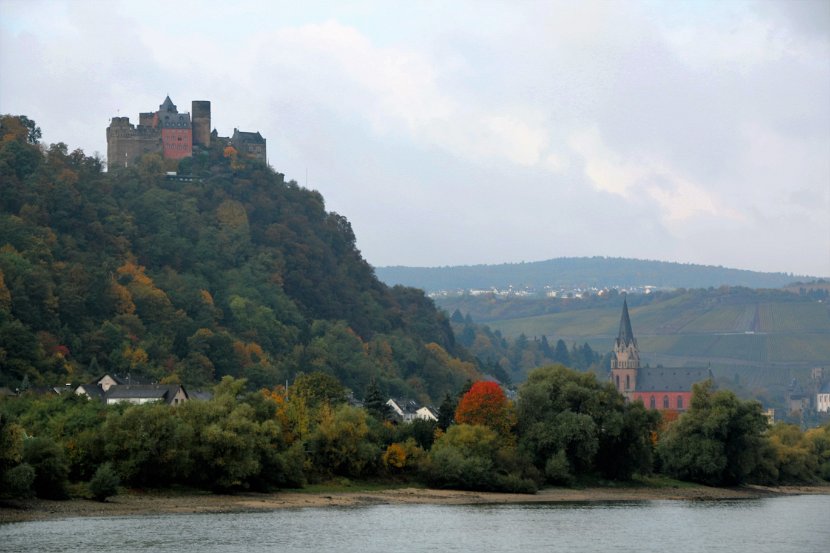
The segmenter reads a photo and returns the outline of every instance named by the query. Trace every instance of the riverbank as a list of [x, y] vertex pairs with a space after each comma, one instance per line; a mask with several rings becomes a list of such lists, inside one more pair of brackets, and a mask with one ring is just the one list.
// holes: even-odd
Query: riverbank
[[118, 495], [105, 502], [77, 499], [58, 501], [36, 499], [0, 501], [0, 523], [80, 517], [102, 517], [193, 513], [252, 512], [282, 509], [338, 507], [392, 504], [431, 504], [444, 505], [544, 503], [669, 500], [711, 500], [748, 499], [781, 495], [830, 494], [830, 486], [765, 487], [717, 488], [702, 486], [683, 487], [635, 487], [547, 488], [532, 495], [411, 488], [404, 488], [375, 491], [357, 491], [310, 493], [305, 492], [245, 493], [230, 495], [219, 495], [196, 493], [180, 493], [133, 492]]

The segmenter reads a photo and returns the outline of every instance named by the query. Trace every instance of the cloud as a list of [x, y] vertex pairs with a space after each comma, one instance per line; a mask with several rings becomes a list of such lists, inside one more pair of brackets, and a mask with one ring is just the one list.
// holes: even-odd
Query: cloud
[[610, 148], [603, 140], [597, 129], [593, 127], [576, 133], [572, 136], [571, 147], [584, 160], [585, 172], [594, 187], [634, 202], [642, 199], [654, 201], [659, 208], [664, 224], [677, 224], [699, 214], [713, 215], [739, 220], [739, 214], [720, 205], [716, 198], [684, 175], [679, 173], [664, 161], [648, 153], [624, 156]]
[[[622, 255], [729, 265], [830, 275], [830, 261], [815, 251], [830, 251], [830, 43], [826, 2], [609, 3], [604, 1], [519, 3], [461, 2], [444, 3], [210, 2], [4, 2], [0, 30], [0, 111], [28, 114], [43, 127], [45, 141], [61, 140], [90, 152], [105, 150], [104, 127], [114, 114], [132, 117], [159, 104], [167, 93], [185, 110], [192, 99], [211, 99], [214, 125], [224, 135], [233, 129], [260, 130], [268, 139], [270, 162], [283, 173], [323, 192], [329, 206], [350, 218], [367, 259], [378, 264], [427, 264], [538, 259], [563, 255]], [[813, 252], [791, 246], [802, 236], [811, 236]], [[626, 242], [619, 241], [621, 213], [626, 215]]]

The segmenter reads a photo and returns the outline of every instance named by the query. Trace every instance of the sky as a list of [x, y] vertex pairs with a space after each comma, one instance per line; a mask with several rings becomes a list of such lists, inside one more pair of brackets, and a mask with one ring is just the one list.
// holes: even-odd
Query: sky
[[213, 126], [226, 137], [236, 129], [261, 132], [267, 140], [269, 165], [304, 186], [322, 192], [328, 208], [349, 218], [364, 256], [372, 265], [440, 266], [531, 261], [572, 256], [631, 257], [830, 277], [830, 0], [740, 1], [370, 1], [338, 2], [94, 1], [0, 0], [0, 113], [25, 114], [42, 127], [44, 143], [63, 142], [86, 153], [106, 155], [105, 129], [113, 116], [128, 116], [136, 124], [139, 112], [156, 110], [168, 93], [180, 111], [190, 111], [191, 100], [211, 100]]

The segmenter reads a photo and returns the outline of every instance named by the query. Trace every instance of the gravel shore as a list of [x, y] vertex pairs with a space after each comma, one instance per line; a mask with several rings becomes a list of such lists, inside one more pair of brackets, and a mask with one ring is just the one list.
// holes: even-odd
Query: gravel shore
[[410, 488], [393, 489], [380, 491], [321, 493], [280, 492], [267, 494], [255, 493], [243, 493], [231, 495], [155, 493], [132, 492], [116, 496], [105, 502], [77, 499], [58, 501], [36, 499], [0, 501], [0, 523], [79, 517], [101, 517], [191, 513], [230, 512], [252, 512], [291, 508], [311, 508], [393, 504], [430, 504], [443, 505], [631, 501], [666, 500], [713, 500], [742, 499], [799, 494], [830, 494], [830, 486], [777, 487], [773, 488], [754, 486], [735, 488], [716, 488], [696, 486], [671, 488], [628, 487], [612, 488], [548, 488], [531, 495]]

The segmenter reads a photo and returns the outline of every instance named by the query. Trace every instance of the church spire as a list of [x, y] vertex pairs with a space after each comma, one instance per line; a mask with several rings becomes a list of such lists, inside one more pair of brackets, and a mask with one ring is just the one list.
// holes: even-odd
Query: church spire
[[632, 343], [636, 348], [636, 342], [631, 325], [627, 303], [627, 298], [624, 298], [624, 303], [622, 312], [617, 340], [617, 345], [622, 347], [631, 345]]

